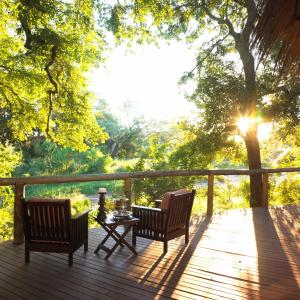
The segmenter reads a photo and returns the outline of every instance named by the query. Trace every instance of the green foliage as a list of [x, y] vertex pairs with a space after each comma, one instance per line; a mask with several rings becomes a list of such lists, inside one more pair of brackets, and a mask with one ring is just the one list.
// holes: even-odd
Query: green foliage
[[109, 109], [107, 104], [104, 100], [98, 101], [98, 108], [101, 113], [97, 117], [98, 124], [105, 129], [109, 136], [109, 138], [106, 142], [104, 146], [102, 146], [103, 151], [109, 154], [114, 158], [123, 159], [134, 158], [139, 157], [139, 155], [147, 145], [147, 135], [146, 128], [147, 126], [144, 120], [140, 117], [133, 117], [133, 108], [130, 102], [125, 103], [123, 108], [123, 112], [126, 116], [127, 120], [125, 124], [123, 124], [119, 121], [117, 117], [112, 114]]
[[87, 92], [87, 85], [85, 74], [90, 68], [101, 60], [101, 54], [105, 45], [100, 32], [95, 26], [94, 11], [96, 2], [91, 0], [85, 1], [22, 1], [18, 0], [8, 1], [0, 2], [0, 49], [1, 53], [0, 64], [0, 108], [1, 114], [0, 121], [1, 141], [25, 141], [31, 136], [42, 136], [52, 140], [56, 143], [79, 150], [86, 150], [89, 145], [103, 142], [107, 137], [103, 130], [99, 127], [93, 114], [91, 105], [92, 95]]
[[[162, 132], [157, 132], [149, 135], [149, 148], [146, 148], [140, 159], [128, 170], [134, 172], [141, 171], [156, 170], [167, 170], [174, 167], [176, 165], [175, 161], [170, 160], [174, 151], [176, 151], [176, 146], [178, 142], [177, 136], [181, 134], [171, 126], [168, 131]], [[143, 203], [147, 200], [149, 205], [153, 205], [154, 200], [161, 199], [165, 192], [179, 189], [183, 187], [192, 187], [194, 182], [198, 179], [191, 177], [164, 177], [162, 178], [153, 178], [137, 179], [133, 181], [133, 186], [132, 188], [134, 197], [138, 203]]]
[[[230, 209], [243, 209], [249, 207], [250, 189], [249, 178], [245, 179], [239, 176], [238, 181], [236, 179], [225, 176], [217, 176], [215, 182], [214, 186], [214, 190], [213, 207], [214, 213], [218, 213], [223, 212]], [[197, 189], [193, 207], [193, 211], [192, 211], [194, 215], [201, 214], [205, 214], [207, 209], [207, 180], [201, 183], [201, 187]]]
[[295, 174], [272, 175], [269, 180], [270, 184], [270, 188], [269, 199], [270, 205], [287, 204], [299, 204], [300, 194], [300, 178], [299, 174]]
[[20, 162], [22, 157], [21, 154], [15, 151], [14, 147], [7, 143], [4, 144], [0, 143], [0, 177], [7, 177], [11, 176], [12, 173], [16, 167]]
[[288, 133], [285, 131], [280, 131], [275, 128], [269, 138], [261, 144], [262, 153], [262, 157], [264, 162], [264, 167], [269, 168], [299, 167], [300, 163], [300, 155], [299, 157], [300, 149], [300, 142], [299, 144], [300, 136], [300, 125], [294, 127], [293, 132]]
[[226, 175], [223, 182], [216, 183], [214, 187], [214, 212], [221, 212], [225, 210], [232, 209], [249, 208], [250, 190], [249, 183], [249, 179], [243, 180], [239, 175], [238, 182], [232, 182]]
[[[5, 240], [11, 238], [13, 231], [13, 219], [14, 199], [14, 195], [13, 191], [11, 187], [0, 187], [0, 240]], [[14, 148], [7, 143], [5, 144], [0, 144], [0, 177], [10, 177], [14, 169], [20, 161], [21, 157], [20, 153], [15, 152]]]
[[158, 199], [162, 199], [162, 197], [165, 192], [178, 190], [184, 187], [191, 188], [196, 180], [196, 178], [190, 177], [191, 178], [183, 177], [162, 177], [164, 178], [148, 179], [149, 178], [143, 179], [138, 179], [134, 180], [132, 188], [133, 192], [133, 196], [137, 203], [145, 203], [145, 200], [147, 200], [148, 204], [153, 205], [154, 201]]
[[103, 173], [106, 171], [106, 167], [111, 164], [111, 159], [108, 155], [104, 155], [100, 150], [95, 147], [93, 147], [83, 152], [76, 151], [69, 148], [65, 148], [46, 141], [32, 144], [24, 151], [24, 159], [21, 165], [15, 170], [15, 175], [21, 176], [61, 175], [78, 174], [99, 173]]
[[72, 194], [81, 193], [87, 195], [93, 195], [97, 194], [99, 187], [105, 187], [109, 191], [114, 194], [120, 194], [123, 190], [123, 181], [108, 181], [102, 182], [96, 181], [98, 182], [82, 182], [59, 184], [32, 185], [26, 185], [26, 197], [38, 196], [41, 197], [56, 197], [63, 194]]
[[202, 187], [198, 189], [197, 188], [192, 211], [192, 215], [198, 215], [205, 214], [207, 210], [207, 188], [203, 187]]
[[[58, 195], [57, 198], [67, 198], [71, 200], [71, 214], [74, 215], [83, 211], [87, 209], [91, 209], [91, 203], [90, 199], [83, 197], [83, 195], [79, 193], [76, 193], [70, 194], [69, 193], [65, 195], [63, 194]], [[89, 227], [96, 227], [97, 225], [96, 221], [94, 219], [98, 211], [94, 208], [90, 211], [89, 216], [88, 223]]]

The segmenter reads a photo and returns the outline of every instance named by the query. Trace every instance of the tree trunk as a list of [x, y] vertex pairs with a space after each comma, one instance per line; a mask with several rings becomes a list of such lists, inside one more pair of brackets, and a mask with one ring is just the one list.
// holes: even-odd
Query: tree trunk
[[[248, 132], [244, 139], [247, 151], [248, 159], [249, 169], [261, 169], [261, 165], [260, 150], [259, 143], [257, 137], [257, 130], [258, 129], [254, 128]], [[250, 207], [263, 206], [262, 193], [262, 174], [251, 174], [250, 177]]]
[[[241, 113], [243, 117], [256, 119], [256, 107], [257, 103], [256, 82], [256, 75], [254, 58], [250, 50], [249, 41], [249, 35], [248, 31], [244, 31], [243, 33], [237, 34], [235, 38], [236, 46], [243, 64], [243, 68], [245, 77], [245, 95], [241, 107]], [[244, 139], [247, 151], [249, 169], [261, 169], [261, 162], [259, 142], [257, 136], [257, 124], [254, 124], [248, 131], [244, 137]], [[262, 196], [262, 174], [254, 174], [250, 176], [250, 207], [261, 206], [263, 205]]]

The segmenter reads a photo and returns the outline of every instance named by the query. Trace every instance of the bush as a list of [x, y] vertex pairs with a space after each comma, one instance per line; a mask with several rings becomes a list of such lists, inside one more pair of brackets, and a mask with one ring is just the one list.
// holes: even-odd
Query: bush
[[[13, 191], [11, 187], [0, 187], [0, 240], [6, 240], [12, 238], [13, 232], [13, 215], [14, 199], [14, 195]], [[20, 161], [21, 157], [20, 153], [16, 152], [13, 147], [8, 144], [4, 144], [4, 145], [0, 143], [0, 177], [10, 177], [13, 171]]]
[[300, 202], [300, 178], [299, 174], [291, 173], [293, 174], [274, 175], [270, 176], [269, 179], [270, 190], [269, 191], [269, 205], [290, 204], [295, 204]]
[[104, 173], [106, 169], [111, 163], [111, 156], [105, 155], [96, 147], [88, 149], [87, 151], [81, 152], [55, 145], [47, 141], [45, 141], [33, 145], [31, 150], [24, 151], [24, 161], [16, 170], [14, 175], [19, 176], [24, 176], [61, 175], [79, 174], [98, 173]]

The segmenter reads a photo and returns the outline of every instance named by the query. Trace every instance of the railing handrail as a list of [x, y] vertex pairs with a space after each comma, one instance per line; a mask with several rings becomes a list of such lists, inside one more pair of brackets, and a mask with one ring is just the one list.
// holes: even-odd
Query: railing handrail
[[117, 180], [124, 180], [128, 178], [134, 179], [143, 178], [150, 178], [171, 176], [201, 176], [216, 175], [214, 176], [222, 175], [226, 176], [235, 175], [241, 175], [260, 174], [273, 173], [300, 172], [300, 167], [295, 167], [293, 168], [287, 168], [265, 169], [227, 169], [217, 170], [219, 169], [207, 170], [202, 169], [194, 170], [172, 170], [156, 171], [130, 172], [111, 173], [93, 174], [72, 175], [60, 176], [40, 176], [20, 177], [4, 178], [0, 178], [0, 186], [6, 186], [18, 184], [44, 184], [59, 183], [82, 182], [98, 181]]

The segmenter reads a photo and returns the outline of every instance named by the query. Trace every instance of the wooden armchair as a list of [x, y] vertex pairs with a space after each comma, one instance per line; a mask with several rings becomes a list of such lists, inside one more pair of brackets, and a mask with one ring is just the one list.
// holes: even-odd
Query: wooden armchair
[[88, 251], [88, 214], [90, 210], [87, 210], [72, 217], [71, 214], [70, 199], [64, 199], [61, 200], [41, 198], [32, 198], [27, 201], [23, 200], [24, 231], [25, 237], [25, 263], [30, 263], [30, 251], [48, 252], [65, 253], [69, 254], [68, 258], [69, 266], [73, 265], [73, 253], [84, 244], [84, 251]]
[[168, 252], [168, 241], [185, 234], [185, 243], [189, 243], [189, 222], [195, 194], [195, 190], [190, 191], [186, 190], [178, 190], [180, 191], [166, 193], [163, 198], [160, 208], [151, 208], [133, 205], [132, 208], [133, 216], [139, 218], [140, 222], [135, 226], [133, 228], [133, 234], [132, 239], [133, 245], [136, 245], [136, 236], [164, 242], [164, 253]]

